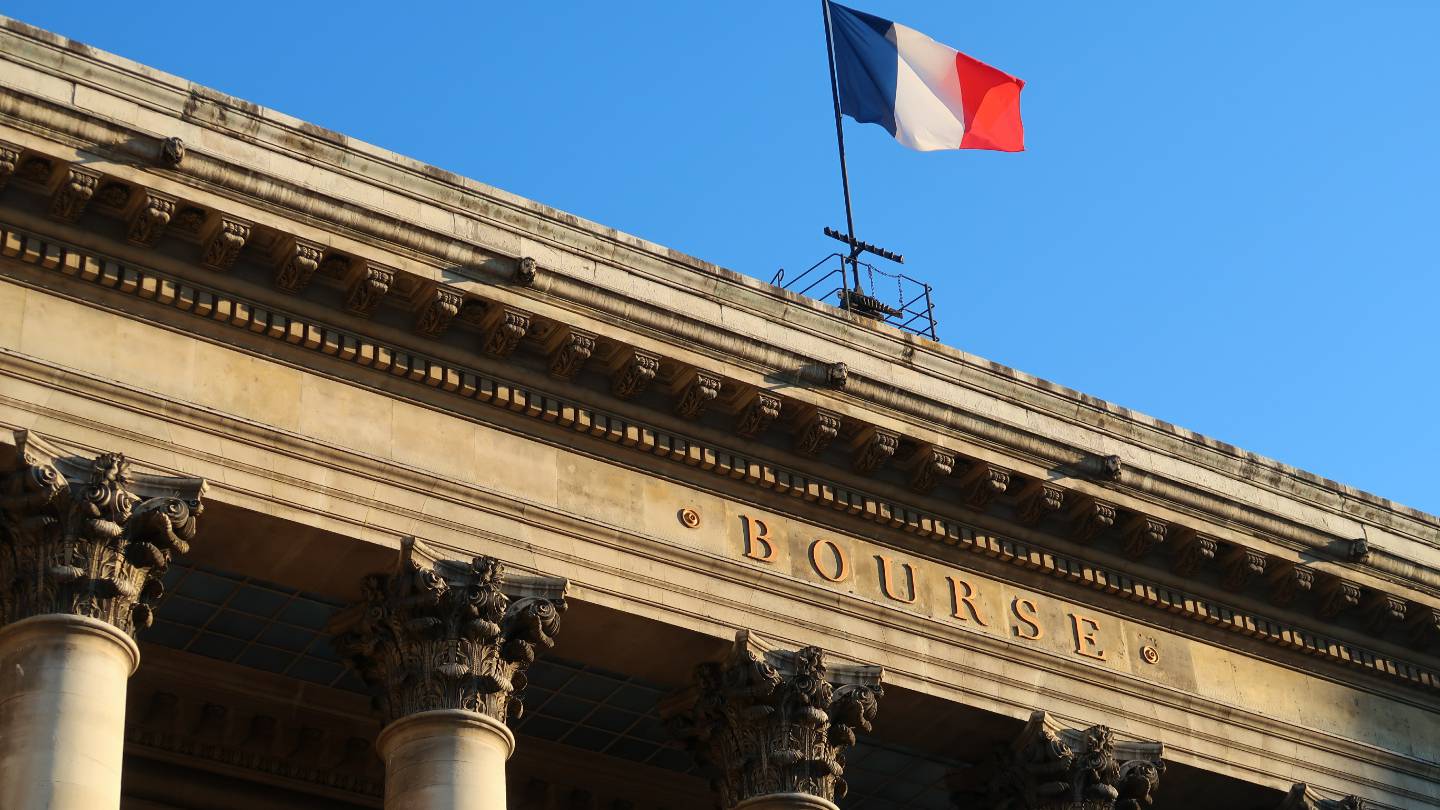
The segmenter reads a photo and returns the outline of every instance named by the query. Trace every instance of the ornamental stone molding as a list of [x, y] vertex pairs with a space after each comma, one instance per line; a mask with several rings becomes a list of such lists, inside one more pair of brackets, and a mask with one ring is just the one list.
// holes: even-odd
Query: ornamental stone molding
[[549, 354], [549, 374], [558, 379], [571, 379], [581, 371], [595, 350], [598, 336], [593, 333], [581, 330], [568, 328], [560, 330]]
[[66, 177], [52, 195], [49, 211], [50, 217], [67, 222], [76, 222], [80, 217], [98, 188], [100, 175], [91, 171], [71, 166]]
[[736, 434], [745, 438], [756, 438], [768, 429], [780, 415], [782, 410], [782, 401], [780, 397], [765, 391], [756, 391], [737, 419], [735, 430]]
[[389, 291], [394, 282], [395, 270], [377, 264], [366, 262], [361, 270], [359, 277], [350, 285], [345, 302], [346, 309], [353, 314], [363, 317], [371, 317], [379, 303]]
[[1154, 805], [1153, 795], [1165, 770], [1162, 746], [1157, 743], [1117, 741], [1110, 728], [1099, 724], [1083, 730], [1065, 728], [1044, 711], [1036, 711], [1009, 747], [1000, 751], [989, 783], [983, 790], [984, 806], [993, 810], [1146, 810]]
[[176, 198], [154, 192], [146, 192], [144, 201], [133, 215], [126, 232], [127, 240], [135, 244], [148, 247], [153, 246], [158, 242], [175, 213], [177, 202]]
[[527, 671], [539, 652], [552, 647], [565, 607], [565, 579], [507, 574], [501, 561], [484, 555], [464, 563], [443, 560], [413, 536], [402, 541], [394, 573], [369, 575], [362, 582], [362, 601], [337, 615], [331, 627], [337, 648], [371, 688], [387, 723], [424, 711], [461, 710], [482, 713], [501, 723], [520, 715]]
[[[1322, 798], [1305, 783], [1296, 783], [1291, 788], [1284, 799], [1274, 806], [1273, 810], [1368, 810], [1373, 806], [1357, 796], [1349, 795], [1335, 799]], [[1271, 808], [1265, 808], [1262, 810], [1272, 810]]]
[[722, 808], [732, 808], [744, 801], [774, 794], [805, 794], [830, 802], [845, 795], [844, 751], [856, 743], [856, 731], [869, 732], [878, 711], [878, 703], [883, 694], [883, 670], [877, 666], [831, 665], [820, 647], [806, 647], [794, 652], [777, 650], [748, 631], [740, 631], [725, 661], [706, 663], [697, 668], [694, 688], [669, 700], [662, 708], [670, 726], [712, 781]]
[[687, 382], [679, 388], [674, 410], [677, 415], [688, 420], [698, 419], [705, 411], [709, 404], [719, 396], [722, 383], [720, 376], [701, 371], [690, 374]]
[[216, 270], [226, 270], [231, 267], [250, 238], [252, 230], [251, 223], [232, 217], [222, 216], [214, 232], [206, 242], [201, 259], [203, 265]]
[[0, 575], [0, 625], [45, 614], [69, 614], [102, 620], [130, 635], [152, 624], [154, 603], [163, 592], [162, 578], [173, 556], [186, 553], [195, 534], [207, 484], [201, 479], [134, 474], [127, 459], [119, 453], [103, 453], [91, 459], [70, 457], [32, 433], [21, 430], [0, 438]]
[[413, 329], [421, 337], [438, 338], [448, 330], [451, 322], [460, 311], [464, 298], [463, 293], [457, 289], [437, 285], [426, 304], [419, 310]]

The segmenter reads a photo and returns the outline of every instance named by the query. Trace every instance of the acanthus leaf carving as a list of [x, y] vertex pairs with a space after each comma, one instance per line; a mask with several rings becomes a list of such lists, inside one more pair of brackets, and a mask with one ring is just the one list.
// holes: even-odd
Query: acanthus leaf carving
[[1044, 481], [1036, 481], [1027, 487], [1020, 497], [1017, 515], [1021, 523], [1030, 526], [1038, 525], [1046, 516], [1057, 513], [1064, 507], [1065, 489]]
[[370, 262], [362, 262], [361, 272], [350, 287], [346, 298], [345, 307], [352, 313], [362, 317], [371, 317], [379, 303], [389, 291], [394, 281], [396, 270]]
[[1265, 554], [1248, 548], [1236, 546], [1226, 556], [1224, 563], [1224, 575], [1221, 583], [1224, 588], [1231, 591], [1239, 591], [1244, 589], [1253, 577], [1265, 575], [1268, 560]]
[[362, 583], [362, 601], [337, 615], [331, 625], [336, 647], [372, 690], [387, 723], [419, 712], [446, 709], [480, 712], [502, 722], [521, 715], [527, 671], [539, 652], [552, 647], [566, 607], [564, 579], [507, 576], [503, 563], [483, 555], [465, 563], [443, 561], [414, 537], [403, 539], [394, 572], [367, 576]]
[[1172, 554], [1171, 569], [1177, 574], [1184, 577], [1192, 577], [1215, 558], [1219, 544], [1215, 538], [1187, 530], [1179, 533], [1171, 547]]
[[215, 231], [205, 245], [201, 262], [210, 268], [218, 270], [226, 270], [231, 267], [250, 238], [253, 226], [245, 221], [222, 215]]
[[1269, 579], [1271, 584], [1270, 601], [1277, 606], [1289, 606], [1301, 594], [1312, 590], [1315, 580], [1315, 573], [1313, 569], [1297, 564], [1278, 564], [1273, 566]]
[[929, 493], [942, 481], [952, 474], [956, 465], [956, 454], [949, 450], [935, 445], [929, 445], [921, 448], [910, 478], [910, 485], [913, 490], [920, 493]]
[[1336, 577], [1329, 577], [1319, 592], [1320, 599], [1317, 609], [1317, 614], [1320, 618], [1328, 620], [1334, 618], [1344, 611], [1357, 607], [1360, 603], [1362, 590], [1359, 584]]
[[842, 417], [838, 414], [824, 409], [814, 408], [803, 420], [795, 438], [795, 450], [803, 455], [816, 456], [823, 452], [838, 434], [842, 423]]
[[273, 280], [274, 285], [281, 290], [294, 294], [302, 292], [309, 284], [320, 263], [324, 250], [317, 244], [293, 237], [288, 237], [281, 240], [276, 255], [277, 268]]
[[460, 311], [464, 298], [463, 293], [456, 289], [437, 285], [428, 303], [418, 313], [413, 330], [420, 336], [431, 338], [438, 338], [448, 330], [451, 322]]
[[20, 163], [22, 150], [19, 146], [5, 142], [0, 142], [0, 189], [4, 188], [11, 176], [15, 174]]
[[900, 435], [896, 432], [877, 427], [871, 426], [860, 433], [856, 440], [852, 466], [855, 472], [865, 475], [871, 474], [891, 459], [899, 448]]
[[625, 353], [613, 374], [611, 392], [620, 399], [629, 399], [639, 395], [645, 390], [657, 375], [660, 362], [658, 356], [636, 349], [632, 349]]
[[1375, 636], [1383, 636], [1390, 628], [1404, 624], [1408, 611], [1408, 604], [1406, 600], [1397, 596], [1380, 592], [1374, 592], [1367, 603], [1368, 621], [1368, 628]]
[[558, 342], [550, 354], [549, 371], [550, 375], [560, 379], [569, 379], [578, 374], [595, 351], [598, 337], [592, 333], [572, 328], [568, 328], [563, 331]]
[[494, 306], [492, 314], [487, 315], [488, 323], [481, 345], [482, 352], [494, 357], [503, 358], [513, 353], [530, 329], [531, 317], [529, 313], [506, 306]]
[[1434, 649], [1440, 646], [1440, 608], [1423, 605], [1416, 605], [1410, 612], [1410, 617], [1407, 621], [1408, 640], [1411, 646], [1421, 650]]
[[675, 413], [685, 419], [692, 420], [699, 418], [704, 412], [707, 406], [719, 396], [723, 381], [720, 376], [704, 370], [696, 370], [691, 373], [688, 383], [683, 384], [674, 407]]
[[72, 223], [79, 219], [99, 186], [100, 175], [94, 172], [72, 166], [68, 170], [66, 177], [53, 193], [48, 213], [53, 218]]
[[769, 428], [782, 413], [782, 401], [780, 397], [767, 391], [756, 391], [741, 413], [736, 423], [735, 432], [745, 438], [755, 438]]
[[163, 234], [173, 215], [178, 201], [172, 197], [147, 190], [143, 201], [132, 217], [126, 232], [127, 240], [135, 244], [149, 247], [155, 245]]
[[199, 479], [133, 475], [128, 460], [119, 453], [105, 453], [88, 460], [65, 457], [30, 432], [19, 431], [0, 439], [0, 549], [0, 625], [41, 614], [62, 613], [100, 619], [129, 634], [151, 625], [155, 602], [163, 592], [162, 578], [172, 558], [187, 552], [203, 508], [204, 482]]
[[1081, 542], [1089, 542], [1105, 531], [1113, 527], [1117, 518], [1117, 507], [1113, 504], [1089, 497], [1081, 497], [1071, 512], [1071, 535]]
[[681, 739], [713, 783], [724, 807], [732, 807], [751, 798], [784, 793], [801, 793], [831, 801], [845, 796], [844, 751], [856, 743], [857, 732], [870, 732], [883, 692], [883, 672], [879, 667], [831, 666], [820, 647], [807, 647], [794, 652], [773, 650], [749, 633], [741, 630], [726, 661], [705, 664], [697, 669], [695, 689], [668, 701], [663, 711], [673, 732]]
[[981, 461], [973, 463], [966, 472], [959, 485], [963, 501], [966, 506], [977, 511], [984, 511], [996, 497], [1008, 491], [1012, 478], [1011, 471], [1000, 466]]
[[1133, 559], [1138, 559], [1146, 554], [1153, 548], [1164, 543], [1169, 531], [1169, 523], [1144, 515], [1137, 515], [1126, 525], [1124, 550], [1125, 554]]
[[1082, 730], [1064, 728], [1043, 711], [1036, 711], [1010, 746], [998, 755], [999, 761], [985, 792], [989, 807], [1031, 810], [1146, 810], [1154, 805], [1154, 795], [1165, 769], [1162, 745], [1155, 743], [1117, 741], [1109, 727], [1098, 725]]

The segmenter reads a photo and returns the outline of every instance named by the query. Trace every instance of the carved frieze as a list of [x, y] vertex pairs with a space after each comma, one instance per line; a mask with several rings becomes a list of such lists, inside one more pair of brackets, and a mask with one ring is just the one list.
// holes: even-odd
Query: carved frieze
[[720, 376], [700, 369], [691, 373], [687, 382], [681, 387], [674, 407], [675, 413], [683, 418], [692, 420], [700, 417], [708, 405], [719, 396], [723, 381]]
[[755, 438], [764, 432], [781, 415], [782, 401], [780, 397], [766, 391], [756, 391], [742, 411], [736, 423], [735, 432], [744, 438]]
[[943, 480], [947, 478], [953, 473], [956, 463], [956, 454], [944, 448], [933, 445], [929, 445], [921, 448], [910, 478], [910, 487], [917, 492], [929, 493]]
[[50, 159], [39, 156], [31, 156], [23, 159], [16, 171], [15, 176], [20, 179], [28, 182], [43, 185], [48, 183], [55, 169], [55, 164]]
[[1112, 504], [1089, 497], [1080, 497], [1071, 512], [1071, 533], [1074, 538], [1082, 542], [1089, 542], [1101, 533], [1114, 526], [1117, 518], [1117, 507]]
[[1335, 799], [1323, 799], [1305, 783], [1295, 783], [1282, 801], [1274, 806], [1274, 810], [1367, 810], [1373, 806], [1353, 794]]
[[464, 297], [458, 289], [437, 285], [428, 301], [418, 313], [413, 327], [415, 332], [422, 337], [437, 338], [443, 335], [460, 310]]
[[226, 270], [231, 267], [250, 238], [253, 225], [246, 221], [227, 216], [221, 216], [217, 227], [205, 244], [202, 256], [202, 264], [216, 270]]
[[868, 732], [878, 712], [883, 672], [879, 667], [831, 666], [820, 647], [807, 647], [795, 652], [772, 650], [748, 632], [740, 632], [727, 660], [698, 667], [694, 692], [675, 698], [663, 709], [672, 728], [710, 779], [723, 807], [733, 807], [745, 800], [778, 793], [801, 793], [832, 801], [845, 795], [844, 750], [856, 743], [856, 731]]
[[1171, 545], [1171, 569], [1180, 576], [1189, 577], [1193, 576], [1216, 557], [1219, 544], [1215, 538], [1188, 530], [1180, 532]]
[[859, 431], [853, 445], [852, 468], [858, 473], [865, 475], [871, 474], [891, 459], [899, 448], [899, 433], [878, 427], [871, 426]]
[[363, 266], [359, 275], [348, 290], [345, 306], [351, 313], [364, 317], [370, 317], [379, 303], [388, 292], [393, 283], [396, 270], [369, 262], [363, 262]]
[[273, 282], [276, 287], [292, 294], [302, 292], [309, 284], [322, 258], [323, 250], [320, 245], [293, 237], [286, 237], [281, 239], [275, 255], [276, 269]]
[[558, 336], [549, 354], [549, 372], [551, 376], [561, 379], [570, 379], [581, 371], [595, 350], [598, 337], [592, 333], [572, 328], [559, 329]]
[[839, 414], [815, 407], [800, 422], [799, 429], [795, 435], [795, 451], [805, 455], [816, 456], [823, 452], [838, 434], [842, 423], [842, 418]]
[[1153, 548], [1165, 542], [1169, 529], [1168, 523], [1148, 516], [1137, 515], [1126, 525], [1125, 532], [1124, 553], [1133, 559], [1140, 559]]
[[71, 166], [68, 171], [67, 175], [54, 192], [51, 198], [49, 214], [53, 218], [68, 222], [76, 222], [84, 211], [99, 186], [100, 174]]
[[1249, 583], [1252, 578], [1264, 575], [1267, 565], [1267, 558], [1265, 554], [1247, 548], [1236, 546], [1231, 549], [1224, 559], [1224, 575], [1220, 584], [1229, 591], [1242, 591]]
[[186, 553], [194, 536], [205, 487], [203, 480], [135, 475], [123, 455], [108, 452], [91, 459], [68, 458], [29, 432], [18, 431], [0, 438], [0, 481], [0, 625], [41, 614], [64, 613], [100, 619], [133, 636], [136, 629], [150, 626], [153, 616], [152, 606], [164, 590], [161, 580], [173, 556]]
[[128, 225], [126, 235], [128, 241], [143, 246], [153, 246], [161, 237], [174, 214], [178, 202], [175, 198], [152, 191], [147, 190], [143, 201], [133, 215]]
[[1038, 525], [1046, 516], [1057, 513], [1061, 510], [1064, 504], [1065, 489], [1042, 481], [1035, 481], [1026, 488], [1020, 497], [1017, 513], [1020, 523], [1031, 526]]
[[4, 188], [11, 176], [15, 174], [20, 163], [22, 151], [20, 147], [6, 142], [0, 142], [0, 189]]
[[123, 210], [128, 206], [131, 198], [131, 188], [126, 184], [112, 181], [103, 184], [95, 194], [92, 203], [98, 206], [113, 210]]
[[659, 367], [659, 358], [655, 355], [633, 348], [623, 354], [613, 373], [611, 390], [614, 395], [622, 399], [629, 399], [637, 396], [645, 390], [658, 373]]
[[365, 577], [361, 602], [337, 615], [331, 628], [336, 647], [372, 689], [386, 722], [427, 710], [456, 709], [484, 713], [501, 722], [520, 715], [527, 670], [539, 652], [552, 647], [566, 606], [564, 579], [507, 575], [501, 562], [482, 555], [465, 564], [441, 560], [419, 540], [406, 537], [401, 546], [395, 572]]
[[1036, 711], [1009, 748], [1002, 753], [988, 785], [983, 791], [985, 806], [1006, 810], [1145, 810], [1154, 806], [1154, 794], [1165, 770], [1160, 743], [1116, 741], [1110, 728], [1098, 724], [1082, 731], [1064, 728], [1043, 711]]

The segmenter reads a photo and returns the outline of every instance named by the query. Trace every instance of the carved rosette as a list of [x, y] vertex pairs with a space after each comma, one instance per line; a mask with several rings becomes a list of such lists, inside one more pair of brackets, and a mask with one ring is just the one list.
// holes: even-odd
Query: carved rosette
[[71, 614], [103, 620], [130, 635], [152, 624], [154, 603], [163, 592], [162, 578], [173, 556], [187, 552], [194, 535], [205, 489], [204, 480], [133, 475], [123, 454], [106, 453], [89, 460], [60, 457], [56, 450], [28, 432], [20, 431], [0, 439], [0, 548], [0, 625], [43, 614]]
[[757, 391], [742, 412], [736, 423], [735, 432], [740, 436], [747, 438], [755, 438], [765, 431], [780, 415], [782, 408], [782, 401], [780, 397], [764, 391]]
[[215, 270], [226, 270], [231, 267], [250, 238], [252, 227], [250, 223], [229, 217], [222, 217], [215, 232], [206, 243], [202, 256], [202, 264]]
[[332, 628], [337, 650], [349, 660], [373, 691], [387, 723], [418, 712], [447, 709], [480, 712], [502, 722], [520, 715], [527, 670], [538, 653], [553, 646], [565, 606], [565, 580], [535, 577], [507, 577], [501, 562], [482, 555], [465, 564], [440, 560], [416, 538], [403, 540], [395, 572], [368, 576], [362, 584], [362, 602], [337, 616]]
[[695, 693], [671, 704], [667, 711], [670, 726], [711, 779], [725, 809], [748, 799], [779, 793], [803, 793], [832, 801], [845, 795], [844, 750], [856, 743], [856, 731], [869, 732], [883, 694], [882, 671], [879, 667], [829, 667], [822, 649], [810, 646], [795, 652], [769, 650], [749, 633], [741, 631], [727, 661], [705, 664], [697, 669]]
[[696, 371], [681, 391], [674, 408], [676, 414], [683, 418], [691, 420], [699, 418], [704, 412], [709, 403], [718, 397], [722, 384], [721, 377], [702, 371]]
[[87, 170], [71, 167], [65, 179], [52, 195], [49, 213], [51, 217], [67, 222], [74, 222], [78, 220], [98, 188], [100, 175]]
[[1082, 731], [1062, 728], [1043, 711], [1036, 711], [1008, 749], [1003, 752], [987, 790], [989, 806], [1011, 810], [1146, 810], [1154, 805], [1153, 795], [1165, 770], [1160, 743], [1116, 742], [1109, 727], [1096, 725]]

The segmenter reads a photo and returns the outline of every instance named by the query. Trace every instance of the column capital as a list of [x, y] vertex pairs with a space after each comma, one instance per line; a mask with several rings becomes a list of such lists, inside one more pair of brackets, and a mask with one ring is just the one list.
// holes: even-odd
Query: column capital
[[856, 731], [869, 731], [883, 693], [881, 667], [829, 664], [819, 646], [792, 651], [777, 650], [748, 631], [740, 631], [725, 661], [705, 663], [696, 669], [696, 687], [669, 700], [664, 709], [671, 726], [710, 777], [725, 809], [751, 805], [778, 794], [801, 794], [821, 801], [811, 803], [820, 808], [845, 795], [844, 750], [856, 743]]
[[565, 579], [507, 574], [501, 561], [482, 555], [466, 563], [444, 560], [414, 537], [402, 540], [395, 572], [366, 576], [360, 602], [337, 615], [331, 628], [337, 648], [373, 690], [387, 724], [416, 713], [460, 709], [484, 714], [501, 723], [520, 714], [526, 672], [538, 652], [553, 646], [565, 605]]
[[47, 614], [68, 614], [102, 620], [129, 635], [152, 624], [154, 603], [163, 592], [162, 578], [173, 556], [187, 552], [202, 508], [206, 484], [202, 479], [145, 475], [132, 472], [129, 462], [120, 453], [103, 453], [91, 459], [70, 457], [29, 431], [0, 434], [0, 562], [0, 625]]
[[1024, 807], [1033, 810], [1148, 810], [1153, 804], [1152, 796], [1165, 769], [1161, 743], [1116, 741], [1110, 728], [1099, 724], [1082, 730], [1066, 728], [1044, 711], [1036, 711], [1013, 742], [1001, 752], [987, 791], [987, 800], [995, 807]]

